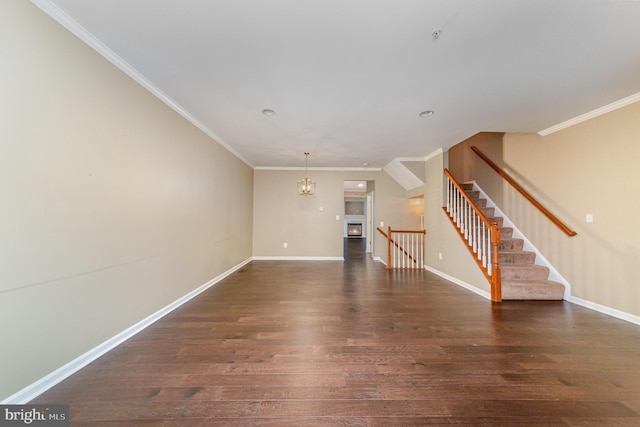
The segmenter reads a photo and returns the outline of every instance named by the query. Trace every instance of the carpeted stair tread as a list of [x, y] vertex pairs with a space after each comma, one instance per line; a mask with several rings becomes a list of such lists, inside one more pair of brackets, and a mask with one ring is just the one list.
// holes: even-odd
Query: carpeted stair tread
[[564, 296], [565, 288], [563, 284], [554, 281], [546, 280], [506, 280], [502, 279], [502, 300], [563, 300]]
[[465, 193], [472, 199], [479, 199], [480, 197], [480, 192], [477, 190], [469, 190]]
[[548, 267], [534, 264], [512, 264], [506, 263], [500, 265], [501, 275], [502, 280], [544, 280], [548, 279], [549, 271]]
[[500, 235], [502, 241], [504, 239], [508, 239], [512, 238], [513, 234], [513, 228], [511, 227], [501, 227], [500, 231]]
[[506, 250], [500, 251], [498, 251], [500, 265], [511, 264], [534, 264], [536, 256], [534, 252], [529, 251], [517, 250]]
[[487, 207], [487, 199], [473, 199], [475, 203], [476, 203], [478, 207], [482, 209]]
[[498, 247], [499, 251], [507, 250], [505, 251], [514, 250], [522, 250], [524, 245], [524, 240], [517, 238], [504, 238], [499, 242]]
[[502, 227], [503, 221], [504, 220], [503, 217], [499, 216], [497, 217], [487, 217], [487, 218], [491, 224], [496, 223], [501, 227]]
[[495, 208], [493, 207], [485, 207], [480, 209], [484, 215], [488, 218], [494, 217], [495, 215]]

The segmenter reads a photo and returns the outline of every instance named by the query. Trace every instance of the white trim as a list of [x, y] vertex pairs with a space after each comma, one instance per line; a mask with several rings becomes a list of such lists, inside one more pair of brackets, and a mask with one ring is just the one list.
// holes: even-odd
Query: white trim
[[625, 312], [606, 306], [602, 305], [586, 300], [573, 296], [569, 296], [566, 300], [570, 302], [584, 307], [619, 319], [638, 325], [640, 325], [640, 316], [638, 316]]
[[[27, 403], [108, 352], [143, 330], [174, 310], [216, 284], [253, 260], [345, 260], [341, 257], [261, 257], [257, 256], [246, 260], [185, 295], [125, 330], [28, 386], [3, 400], [0, 404], [23, 404]], [[640, 317], [618, 310], [575, 297], [569, 296], [566, 301], [636, 324], [640, 326]], [[433, 273], [451, 282], [490, 300], [490, 294], [476, 287], [431, 267], [425, 265], [424, 269]], [[386, 264], [380, 257], [374, 257], [373, 260]]]
[[[257, 170], [289, 171], [303, 171], [308, 169], [310, 171], [354, 171], [377, 172], [384, 170], [384, 167], [308, 167], [308, 168], [297, 166], [298, 167], [278, 166], [255, 166], [254, 169]], [[399, 157], [392, 160], [388, 165], [394, 162], [419, 162], [426, 161], [447, 151], [447, 148], [439, 148], [424, 157]]]
[[421, 157], [399, 157], [395, 160], [398, 160], [402, 162], [421, 161], [425, 161], [425, 162], [449, 150], [447, 149], [449, 148], [441, 147], [440, 147], [429, 154], [425, 156]]
[[425, 162], [437, 156], [442, 154], [447, 151], [448, 151], [448, 148], [442, 148], [442, 147], [437, 149], [423, 158]]
[[[573, 296], [564, 297], [566, 301], [610, 316], [633, 324], [640, 325], [640, 316], [635, 315], [622, 311]], [[448, 275], [428, 266], [424, 266], [425, 269], [439, 276], [490, 300], [490, 294], [472, 285], [466, 283], [454, 277]]]
[[306, 256], [255, 256], [251, 259], [260, 261], [265, 260], [270, 261], [274, 260], [281, 261], [344, 261], [344, 257], [324, 257], [314, 256], [310, 257]]
[[253, 168], [256, 170], [289, 171], [304, 171], [308, 169], [310, 171], [355, 171], [374, 172], [378, 172], [382, 170], [382, 168], [366, 167], [307, 167], [309, 168], [301, 167], [296, 167], [274, 166], [257, 166]]
[[425, 157], [397, 157], [399, 158], [394, 159], [401, 162], [421, 162], [425, 160]]
[[467, 283], [447, 274], [440, 271], [429, 266], [425, 265], [424, 269], [437, 275], [455, 284], [473, 292], [487, 299], [487, 300], [491, 300], [491, 294], [477, 287]]
[[253, 169], [253, 165], [222, 139], [180, 105], [163, 92], [138, 71], [88, 31], [56, 5], [49, 0], [31, 0], [31, 2], [98, 53], [143, 87], [211, 138]]
[[609, 104], [571, 119], [568, 120], [538, 132], [537, 133], [542, 136], [545, 136], [572, 126], [591, 119], [607, 113], [634, 103], [640, 101], [640, 91], [638, 93]]
[[181, 297], [173, 302], [92, 349], [33, 383], [3, 400], [0, 404], [25, 404], [38, 396], [114, 348], [127, 340], [182, 305], [219, 282], [251, 261], [250, 258], [214, 278], [203, 285]]

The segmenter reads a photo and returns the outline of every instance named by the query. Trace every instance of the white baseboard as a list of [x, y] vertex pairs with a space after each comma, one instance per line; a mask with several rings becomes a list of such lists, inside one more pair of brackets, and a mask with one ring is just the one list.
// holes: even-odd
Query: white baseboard
[[457, 285], [469, 290], [491, 301], [491, 295], [487, 292], [474, 286], [449, 275], [426, 265], [423, 268], [447, 280], [452, 282]]
[[255, 256], [251, 259], [256, 260], [267, 260], [272, 261], [276, 260], [291, 261], [327, 261], [325, 260], [334, 261], [344, 261], [344, 257], [316, 257], [294, 256]]
[[601, 305], [596, 303], [573, 296], [569, 296], [566, 300], [570, 302], [599, 312], [634, 324], [640, 325], [640, 316], [638, 316], [625, 312], [606, 306]]
[[[340, 257], [255, 257], [244, 261], [175, 301], [75, 359], [21, 390], [3, 400], [0, 404], [25, 404], [57, 384], [152, 324], [169, 313], [216, 284], [253, 260], [345, 260]], [[575, 297], [570, 296], [567, 301], [635, 324], [640, 325], [640, 317], [618, 310]], [[490, 300], [489, 293], [429, 266], [424, 266], [425, 269], [451, 282]], [[384, 263], [378, 256], [373, 260]]]
[[54, 386], [127, 340], [152, 324], [169, 313], [219, 282], [251, 261], [248, 259], [204, 284], [118, 334], [35, 382], [3, 400], [0, 404], [26, 404], [50, 388]]
[[[573, 296], [569, 296], [564, 298], [568, 302], [576, 304], [595, 311], [635, 324], [640, 325], [640, 316], [635, 315], [595, 303]], [[489, 293], [449, 275], [441, 272], [426, 265], [425, 269], [441, 277], [469, 290], [490, 300], [491, 298]]]

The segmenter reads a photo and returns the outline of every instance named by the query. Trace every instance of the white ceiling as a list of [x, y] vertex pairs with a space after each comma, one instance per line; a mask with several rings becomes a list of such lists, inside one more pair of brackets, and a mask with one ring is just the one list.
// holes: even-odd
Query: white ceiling
[[[253, 167], [303, 167], [305, 150], [310, 152], [309, 167], [381, 168], [394, 159], [424, 157], [441, 148], [447, 148], [480, 131], [537, 132], [623, 98], [640, 92], [640, 1], [576, 0], [116, 0], [31, 0], [175, 108]], [[424, 118], [417, 116], [422, 110], [435, 110], [434, 116]], [[268, 118], [260, 112], [272, 108], [277, 114]], [[442, 30], [438, 40], [431, 36], [435, 29]]]

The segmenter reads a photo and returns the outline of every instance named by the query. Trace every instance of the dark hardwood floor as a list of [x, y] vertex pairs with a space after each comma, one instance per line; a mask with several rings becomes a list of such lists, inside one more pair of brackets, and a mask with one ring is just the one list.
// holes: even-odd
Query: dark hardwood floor
[[72, 425], [165, 426], [330, 426], [456, 425], [583, 426], [640, 426], [640, 327], [566, 302], [508, 302], [498, 305], [425, 271], [389, 271], [363, 254], [360, 239], [346, 241], [347, 261], [255, 261], [31, 402], [70, 404]]

